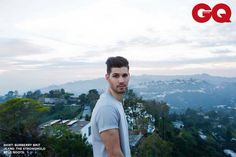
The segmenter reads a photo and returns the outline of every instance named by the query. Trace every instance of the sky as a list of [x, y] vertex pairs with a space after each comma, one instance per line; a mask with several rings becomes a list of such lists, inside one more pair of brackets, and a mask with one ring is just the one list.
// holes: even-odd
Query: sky
[[[236, 0], [204, 0], [205, 3], [212, 7], [219, 3], [226, 3], [232, 10], [231, 23], [217, 23], [211, 18], [207, 23], [199, 23], [195, 21], [192, 16], [192, 8], [203, 1], [197, 0], [184, 0], [180, 1], [172, 0], [72, 0], [42, 0], [38, 1], [34, 0], [0, 0], [0, 94], [3, 94], [10, 90], [26, 91], [58, 84], [80, 80], [85, 80], [103, 77], [105, 73], [105, 62], [108, 57], [113, 56], [124, 56], [129, 60], [131, 75], [141, 75], [145, 74], [158, 75], [187, 75], [205, 73], [216, 76], [231, 77], [236, 77]], [[221, 9], [218, 14], [225, 12]]]

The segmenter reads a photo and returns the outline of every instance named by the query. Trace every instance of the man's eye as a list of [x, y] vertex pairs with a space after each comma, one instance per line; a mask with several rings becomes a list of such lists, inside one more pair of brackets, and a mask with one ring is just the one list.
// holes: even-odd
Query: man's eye
[[113, 75], [114, 78], [118, 78], [120, 76], [118, 75]]
[[123, 74], [122, 77], [124, 77], [124, 78], [128, 76], [128, 74]]

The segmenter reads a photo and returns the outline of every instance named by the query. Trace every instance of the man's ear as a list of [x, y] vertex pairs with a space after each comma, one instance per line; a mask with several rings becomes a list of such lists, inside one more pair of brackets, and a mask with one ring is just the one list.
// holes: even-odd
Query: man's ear
[[108, 80], [109, 78], [109, 74], [105, 74], [105, 79]]

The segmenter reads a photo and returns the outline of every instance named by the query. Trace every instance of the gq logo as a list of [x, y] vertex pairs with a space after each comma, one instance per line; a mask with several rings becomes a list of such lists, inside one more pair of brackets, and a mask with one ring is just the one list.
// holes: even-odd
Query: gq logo
[[[231, 15], [231, 10], [229, 6], [225, 4], [221, 3], [216, 5], [211, 9], [211, 7], [206, 4], [202, 3], [200, 3], [195, 6], [192, 11], [192, 15], [195, 21], [199, 22], [200, 23], [204, 23], [206, 22], [212, 17], [216, 22], [221, 23], [228, 23], [232, 21], [230, 21]], [[223, 13], [219, 13], [219, 10], [225, 12]], [[199, 15], [200, 12], [200, 17]]]

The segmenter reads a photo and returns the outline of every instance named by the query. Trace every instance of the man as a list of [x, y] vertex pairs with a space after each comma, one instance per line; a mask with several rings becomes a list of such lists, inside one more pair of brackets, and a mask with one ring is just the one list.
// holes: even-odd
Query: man
[[128, 130], [128, 126], [127, 122], [122, 103], [122, 97], [127, 89], [128, 84], [130, 76], [129, 71], [129, 65], [128, 60], [122, 57], [118, 56], [116, 57], [112, 57], [108, 58], [106, 62], [107, 66], [107, 73], [105, 77], [109, 85], [107, 92], [101, 95], [95, 106], [93, 111], [91, 120], [93, 148], [93, 153], [94, 157], [131, 157], [130, 149], [129, 144]]

